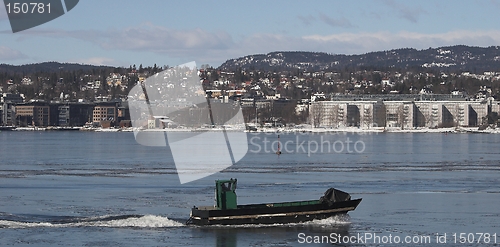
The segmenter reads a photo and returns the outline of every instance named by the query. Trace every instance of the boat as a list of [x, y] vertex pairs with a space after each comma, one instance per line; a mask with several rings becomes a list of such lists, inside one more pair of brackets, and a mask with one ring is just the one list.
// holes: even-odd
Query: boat
[[333, 188], [329, 188], [318, 200], [296, 201], [291, 202], [269, 203], [241, 205], [237, 205], [237, 197], [236, 195], [237, 179], [232, 179], [226, 180], [215, 180], [215, 196], [216, 201], [214, 206], [202, 206], [198, 207], [194, 206], [191, 210], [190, 217], [186, 223], [188, 225], [231, 225], [254, 224], [275, 224], [298, 223], [310, 221], [316, 219], [325, 219], [338, 214], [345, 214], [349, 211], [355, 210], [361, 201], [361, 198], [352, 200], [349, 194], [343, 191]]

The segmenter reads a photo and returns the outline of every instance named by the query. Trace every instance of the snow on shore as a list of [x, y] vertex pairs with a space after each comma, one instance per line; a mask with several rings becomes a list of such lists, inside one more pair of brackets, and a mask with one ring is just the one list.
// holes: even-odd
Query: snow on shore
[[[480, 131], [477, 127], [427, 128], [414, 128], [410, 129], [392, 128], [377, 127], [367, 128], [350, 127], [336, 128], [315, 128], [305, 125], [307, 126], [301, 126], [289, 128], [255, 128], [258, 130], [252, 131], [248, 131], [242, 126], [229, 126], [210, 128], [188, 128], [154, 129], [141, 129], [141, 131], [154, 132], [186, 132], [209, 131], [243, 131], [251, 133], [477, 133], [500, 134], [500, 128], [488, 128]], [[108, 132], [133, 132], [135, 128], [80, 128], [79, 131]], [[36, 131], [63, 130], [65, 129], [49, 128], [18, 127], [13, 131]]]

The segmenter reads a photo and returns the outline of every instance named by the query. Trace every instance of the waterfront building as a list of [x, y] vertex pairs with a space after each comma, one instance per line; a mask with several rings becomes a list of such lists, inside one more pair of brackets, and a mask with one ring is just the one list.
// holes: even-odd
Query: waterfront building
[[92, 117], [94, 125], [100, 126], [104, 128], [108, 128], [112, 126], [116, 123], [118, 112], [117, 103], [115, 102], [100, 102], [95, 105], [93, 111]]
[[50, 107], [47, 103], [35, 101], [36, 102], [23, 103], [17, 104], [15, 107], [16, 122], [18, 126], [22, 127], [35, 126], [42, 127], [46, 127], [50, 125]]
[[421, 101], [389, 100], [385, 101], [365, 100], [356, 100], [348, 101], [344, 100], [324, 101], [319, 101], [311, 102], [309, 118], [310, 124], [316, 127], [323, 127], [334, 128], [354, 126], [354, 127], [367, 128], [374, 126], [406, 129], [410, 129], [418, 127], [439, 128], [444, 127], [476, 127], [485, 123], [487, 116], [490, 112], [500, 112], [500, 104], [496, 103], [489, 104], [485, 101], [473, 101], [455, 100], [440, 101], [426, 100]]
[[92, 117], [93, 108], [93, 104], [87, 103], [71, 103], [67, 102], [69, 103], [57, 104], [58, 120], [57, 125], [67, 127], [80, 126], [84, 126], [86, 122], [88, 122]]
[[16, 116], [15, 111], [15, 105], [19, 103], [23, 103], [24, 99], [23, 95], [19, 94], [3, 93], [4, 94], [0, 94], [0, 125], [7, 126], [11, 126], [15, 125], [15, 120]]

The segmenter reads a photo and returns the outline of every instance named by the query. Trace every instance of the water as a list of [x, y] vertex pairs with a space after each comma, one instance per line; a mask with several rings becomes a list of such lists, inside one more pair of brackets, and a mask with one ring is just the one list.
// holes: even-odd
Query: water
[[[169, 148], [139, 146], [135, 142], [132, 133], [58, 132], [0, 132], [0, 246], [33, 246], [303, 246], [306, 240], [323, 240], [315, 246], [331, 246], [334, 236], [363, 237], [372, 235], [380, 237], [378, 242], [362, 239], [361, 246], [387, 245], [383, 241], [398, 236], [402, 242], [407, 237], [423, 240], [430, 238], [430, 246], [436, 246], [436, 235], [446, 235], [446, 246], [485, 246], [486, 233], [490, 234], [489, 245], [500, 242], [500, 210], [499, 163], [500, 135], [481, 134], [399, 133], [359, 134], [280, 134], [282, 156], [275, 155], [277, 134], [249, 134], [249, 151], [245, 158], [232, 167], [204, 179], [180, 185]], [[353, 198], [364, 198], [358, 208], [347, 215], [303, 224], [194, 227], [184, 224], [193, 205], [213, 205], [213, 188], [215, 179], [232, 178], [238, 178], [238, 200], [239, 204], [317, 199], [331, 186], [349, 192]], [[466, 240], [464, 244], [453, 243], [460, 240], [460, 232]]]

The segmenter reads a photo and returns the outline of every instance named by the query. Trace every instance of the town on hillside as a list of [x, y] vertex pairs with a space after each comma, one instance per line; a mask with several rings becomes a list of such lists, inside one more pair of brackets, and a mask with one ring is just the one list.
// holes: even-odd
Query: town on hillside
[[[313, 128], [323, 128], [334, 129], [348, 127], [367, 129], [378, 127], [408, 129], [425, 128], [463, 127], [494, 128], [498, 125], [500, 82], [500, 71], [448, 71], [424, 66], [407, 68], [365, 68], [361, 67], [313, 71], [294, 68], [287, 70], [266, 70], [255, 68], [239, 68], [228, 70], [203, 65], [197, 71], [207, 99], [222, 104], [234, 104], [241, 107], [247, 129], [308, 125]], [[138, 67], [134, 65], [127, 68], [99, 67], [65, 69], [62, 63], [59, 68], [20, 71], [0, 69], [0, 125], [4, 128], [24, 127], [55, 128], [132, 128], [127, 96], [132, 87], [141, 83], [154, 74], [166, 70], [169, 66]], [[153, 126], [143, 126], [149, 128], [186, 128], [170, 120], [163, 119]], [[205, 126], [214, 125], [207, 119]]]

